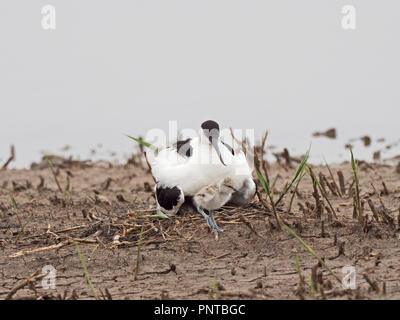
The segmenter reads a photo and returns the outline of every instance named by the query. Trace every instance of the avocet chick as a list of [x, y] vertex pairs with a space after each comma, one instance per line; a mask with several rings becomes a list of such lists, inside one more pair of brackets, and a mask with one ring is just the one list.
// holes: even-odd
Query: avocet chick
[[[214, 210], [218, 209], [228, 202], [231, 199], [232, 193], [237, 191], [234, 184], [233, 180], [230, 178], [225, 178], [217, 183], [207, 186], [203, 188], [193, 196], [193, 203], [197, 210], [197, 211], [201, 213], [206, 220], [208, 225], [212, 231], [216, 230], [220, 232], [225, 231], [217, 225], [214, 218]], [[208, 210], [209, 214], [208, 216], [204, 211], [204, 209]]]

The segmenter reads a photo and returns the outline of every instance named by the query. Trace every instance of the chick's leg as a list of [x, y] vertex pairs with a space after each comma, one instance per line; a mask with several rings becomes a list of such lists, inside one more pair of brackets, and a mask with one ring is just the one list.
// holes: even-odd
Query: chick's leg
[[209, 210], [210, 218], [212, 226], [212, 229], [214, 229], [220, 232], [222, 232], [225, 230], [221, 228], [216, 224], [216, 222], [214, 216], [214, 212], [213, 210]]
[[202, 214], [202, 215], [206, 220], [208, 226], [212, 229], [213, 229], [213, 226], [211, 218], [199, 207], [201, 206], [197, 206], [196, 208], [199, 213]]

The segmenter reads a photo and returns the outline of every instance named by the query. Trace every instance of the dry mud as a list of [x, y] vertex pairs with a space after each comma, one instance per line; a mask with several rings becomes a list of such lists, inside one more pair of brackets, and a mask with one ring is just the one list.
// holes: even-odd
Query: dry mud
[[[349, 191], [354, 177], [349, 163], [330, 166], [338, 185], [337, 171], [343, 171], [346, 193], [337, 196], [326, 186], [328, 197], [336, 212], [337, 219], [333, 218], [325, 208], [321, 215], [316, 209], [312, 180], [307, 176], [300, 183], [289, 214], [287, 210], [293, 193], [288, 193], [280, 205], [280, 216], [325, 262], [341, 279], [343, 266], [354, 266], [356, 271], [356, 290], [345, 289], [295, 238], [284, 230], [278, 231], [272, 213], [267, 211], [257, 197], [246, 207], [237, 208], [226, 206], [216, 213], [217, 223], [226, 230], [217, 239], [210, 233], [204, 220], [199, 214], [189, 212], [169, 219], [143, 216], [154, 215], [153, 179], [144, 165], [130, 164], [123, 166], [112, 166], [105, 163], [86, 164], [78, 162], [55, 166], [55, 172], [63, 193], [59, 189], [49, 168], [44, 167], [30, 170], [0, 170], [0, 299], [91, 299], [95, 298], [87, 282], [77, 251], [78, 244], [96, 293], [100, 299], [335, 299], [400, 299], [400, 244], [398, 220], [398, 210], [400, 203], [400, 175], [395, 166], [361, 163], [359, 175], [364, 212], [370, 222], [362, 224], [353, 215], [353, 200]], [[268, 169], [271, 181], [278, 177], [275, 186], [276, 198], [296, 170], [283, 164], [274, 164]], [[42, 267], [52, 265], [56, 271], [56, 289], [45, 289], [42, 285]], [[379, 211], [381, 203], [371, 184], [375, 186], [386, 209], [391, 223], [382, 216], [379, 222], [375, 220], [368, 204], [369, 198]], [[321, 172], [332, 182], [327, 168], [314, 166], [313, 170], [317, 175]], [[301, 282], [296, 265], [296, 254], [300, 260]], [[10, 194], [14, 196], [18, 211], [13, 210]]]

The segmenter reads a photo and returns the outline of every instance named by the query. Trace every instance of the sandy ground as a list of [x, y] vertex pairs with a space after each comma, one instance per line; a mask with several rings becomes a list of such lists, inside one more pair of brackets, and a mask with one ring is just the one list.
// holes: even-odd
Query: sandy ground
[[[320, 215], [316, 209], [312, 180], [307, 176], [302, 180], [294, 197], [290, 213], [286, 213], [293, 193], [287, 194], [280, 206], [280, 216], [324, 261], [341, 279], [343, 266], [354, 266], [356, 271], [356, 290], [345, 289], [294, 237], [284, 230], [278, 231], [273, 217], [256, 197], [251, 204], [243, 208], [225, 207], [216, 213], [218, 224], [226, 230], [217, 237], [208, 231], [205, 221], [198, 213], [188, 213], [168, 219], [142, 217], [154, 214], [153, 180], [145, 167], [139, 165], [113, 166], [106, 164], [62, 163], [58, 166], [55, 161], [55, 169], [61, 189], [69, 191], [61, 193], [49, 168], [45, 166], [30, 170], [0, 170], [0, 299], [93, 299], [94, 295], [87, 282], [77, 251], [77, 244], [82, 253], [95, 291], [99, 298], [125, 299], [378, 299], [400, 299], [400, 232], [398, 222], [398, 210], [400, 203], [400, 175], [395, 166], [361, 163], [359, 173], [364, 212], [368, 223], [360, 223], [353, 215], [353, 201], [349, 191], [353, 178], [350, 163], [330, 166], [338, 185], [337, 170], [343, 171], [346, 190], [342, 196], [336, 195], [326, 186], [328, 197], [336, 212], [337, 220], [326, 208]], [[273, 164], [268, 171], [272, 181], [278, 176], [275, 186], [276, 197], [293, 175], [296, 164], [289, 168], [283, 164]], [[52, 265], [56, 271], [56, 289], [42, 288], [42, 267]], [[388, 213], [375, 220], [368, 204], [369, 198], [379, 212], [381, 203], [371, 185], [371, 181], [376, 188]], [[314, 166], [313, 170], [316, 174], [323, 173], [328, 181], [332, 182], [327, 168]], [[296, 254], [300, 260], [301, 282], [296, 266]], [[10, 195], [14, 196], [18, 211], [13, 210]], [[141, 237], [138, 267], [137, 271], [138, 242]], [[25, 226], [22, 233], [20, 223]]]

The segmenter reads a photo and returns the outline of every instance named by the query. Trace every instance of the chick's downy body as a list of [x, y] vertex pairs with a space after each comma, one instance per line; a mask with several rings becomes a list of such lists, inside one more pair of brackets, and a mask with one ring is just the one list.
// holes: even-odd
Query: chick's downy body
[[211, 210], [215, 210], [220, 208], [224, 205], [230, 200], [232, 195], [235, 190], [233, 181], [229, 177], [216, 184], [210, 185], [201, 189], [193, 198], [195, 205], [199, 206], [204, 209]]

